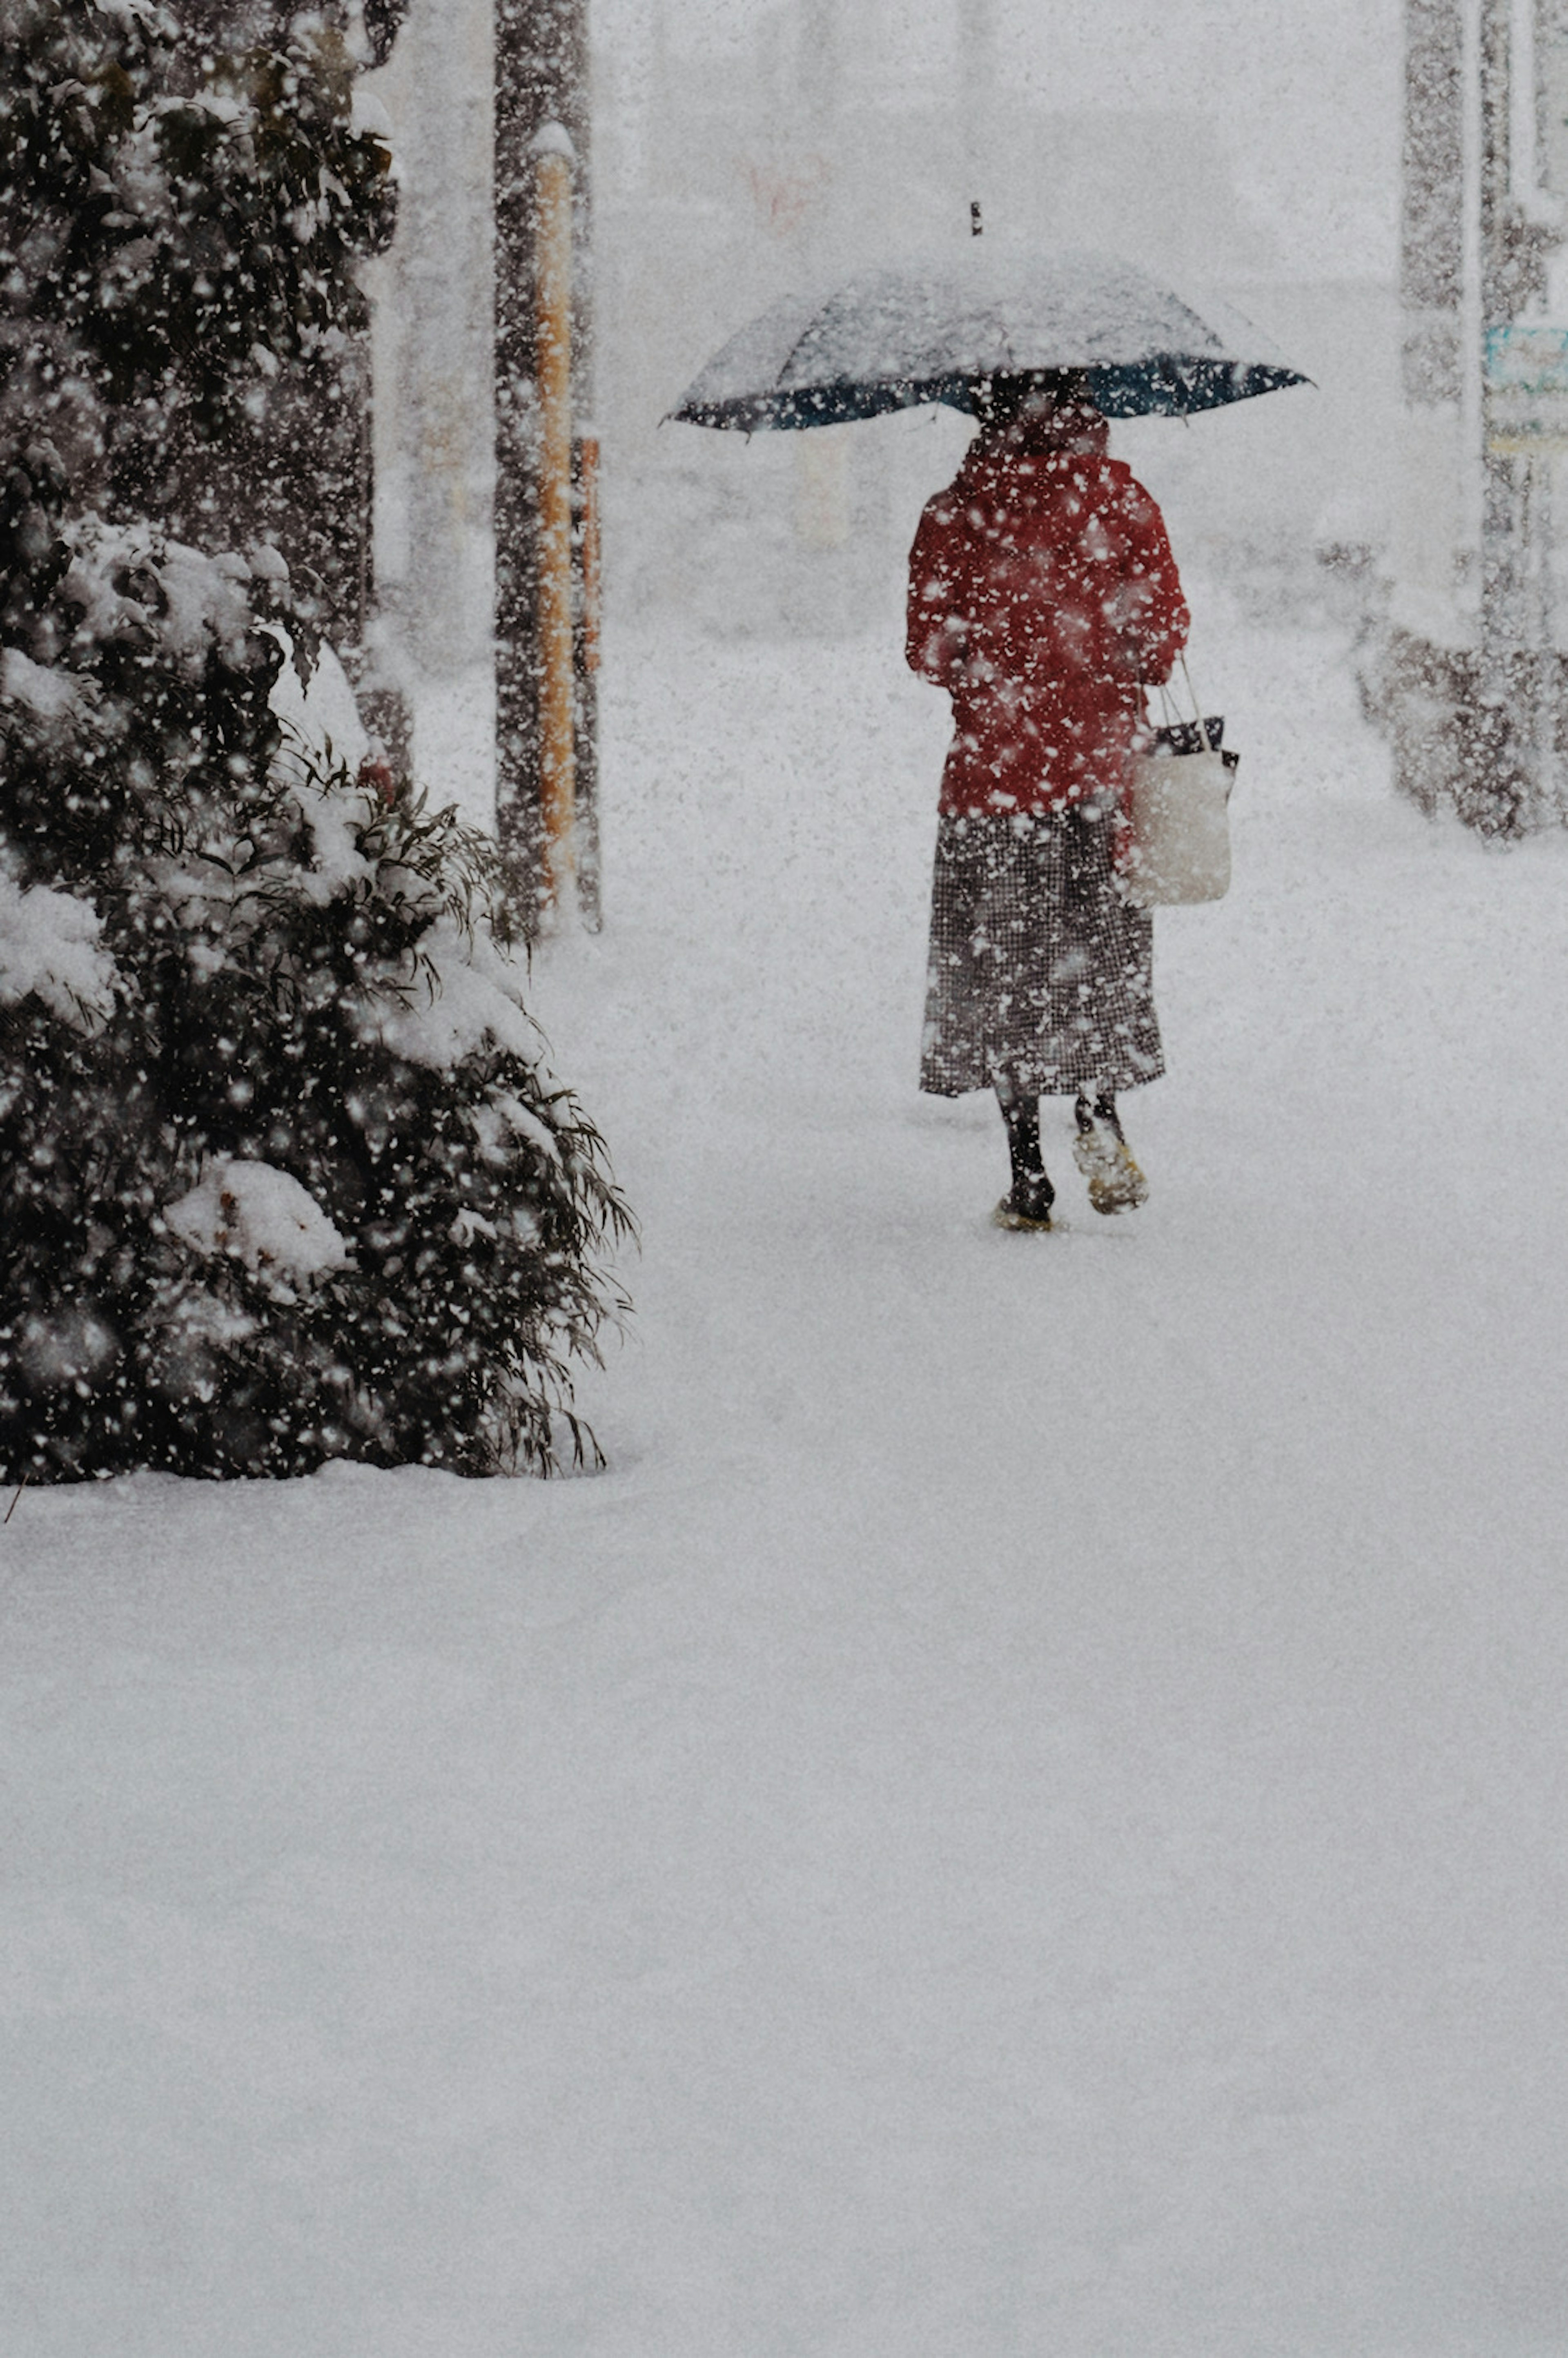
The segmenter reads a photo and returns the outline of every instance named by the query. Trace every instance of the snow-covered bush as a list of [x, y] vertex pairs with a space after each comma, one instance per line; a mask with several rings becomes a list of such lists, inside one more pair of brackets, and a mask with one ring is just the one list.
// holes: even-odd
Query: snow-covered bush
[[274, 40], [224, 55], [212, 29], [188, 35], [152, 0], [0, 0], [0, 177], [9, 279], [0, 293], [0, 360], [12, 393], [64, 456], [78, 497], [101, 485], [123, 503], [166, 519], [188, 540], [224, 535], [225, 512], [268, 517], [269, 486], [289, 481], [297, 510], [297, 447], [319, 470], [358, 435], [355, 418], [329, 425], [330, 373], [368, 317], [356, 265], [389, 238], [395, 211], [389, 151], [380, 136], [354, 129], [350, 59], [314, 10], [302, 10]]
[[[287, 645], [308, 674], [314, 650], [276, 546], [199, 550], [136, 514], [131, 490], [157, 484], [157, 417], [217, 437], [287, 336], [323, 330], [318, 282], [297, 314], [276, 305], [277, 278], [228, 267], [266, 140], [217, 68], [200, 102], [221, 130], [164, 143], [189, 59], [149, 9], [0, 4], [0, 1467], [12, 1481], [157, 1466], [211, 1475], [297, 1473], [335, 1455], [481, 1471], [593, 1447], [571, 1416], [570, 1369], [611, 1305], [593, 1256], [624, 1218], [594, 1131], [549, 1073], [503, 947], [491, 847], [376, 770], [361, 780], [284, 733], [270, 703]], [[293, 233], [319, 283], [380, 236], [379, 193], [340, 171], [348, 114], [313, 85], [286, 123], [290, 190], [316, 189]], [[101, 234], [66, 246], [46, 197], [82, 156]], [[87, 315], [119, 286], [152, 324], [123, 344]], [[246, 63], [263, 91], [307, 90], [303, 50]], [[149, 248], [127, 261], [126, 213]]]

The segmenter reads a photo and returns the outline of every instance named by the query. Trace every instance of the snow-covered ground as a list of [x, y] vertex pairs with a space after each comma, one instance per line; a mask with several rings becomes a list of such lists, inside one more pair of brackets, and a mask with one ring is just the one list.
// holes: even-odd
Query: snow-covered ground
[[1198, 584], [1201, 676], [1245, 753], [1232, 899], [1158, 920], [1157, 970], [1172, 1074], [1126, 1109], [1153, 1200], [1118, 1222], [1091, 1217], [1053, 1118], [1063, 1232], [1017, 1238], [986, 1226], [1006, 1167], [995, 1110], [914, 1094], [927, 867], [945, 718], [884, 629], [840, 648], [615, 633], [605, 675], [608, 931], [547, 949], [535, 994], [563, 1067], [603, 1123], [644, 1228], [633, 1327], [586, 1390], [612, 1471], [551, 1486], [337, 1470], [292, 1488], [135, 1482], [23, 1496], [0, 1541], [4, 1594], [4, 2349], [38, 2358], [1558, 2358], [1568, 2344], [1568, 1900], [1564, 1731], [1566, 840], [1497, 853], [1393, 802], [1333, 633], [1269, 631]]

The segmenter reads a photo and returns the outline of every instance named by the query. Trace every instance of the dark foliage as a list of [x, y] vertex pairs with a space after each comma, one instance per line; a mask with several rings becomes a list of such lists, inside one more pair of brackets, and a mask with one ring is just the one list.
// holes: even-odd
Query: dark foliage
[[389, 154], [382, 141], [351, 130], [349, 61], [330, 39], [296, 34], [233, 58], [212, 55], [153, 8], [93, 6], [92, 0], [0, 0], [0, 281], [9, 370], [24, 369], [34, 416], [65, 449], [80, 493], [96, 460], [113, 492], [163, 511], [169, 480], [197, 446], [243, 440], [281, 367], [330, 351], [365, 321], [355, 265], [386, 241], [394, 220]]
[[203, 1475], [297, 1474], [336, 1455], [479, 1471], [595, 1454], [571, 1411], [570, 1368], [612, 1306], [594, 1255], [626, 1222], [591, 1125], [551, 1078], [499, 948], [491, 847], [379, 772], [357, 781], [319, 748], [285, 742], [269, 699], [288, 647], [303, 670], [314, 654], [276, 548], [203, 555], [129, 513], [127, 485], [156, 485], [172, 439], [239, 432], [248, 387], [274, 355], [330, 334], [357, 301], [351, 266], [384, 232], [384, 170], [347, 131], [347, 81], [303, 49], [194, 62], [154, 14], [72, 4], [0, 7], [7, 270], [0, 424], [0, 1464], [9, 1480], [66, 1478], [152, 1466]]

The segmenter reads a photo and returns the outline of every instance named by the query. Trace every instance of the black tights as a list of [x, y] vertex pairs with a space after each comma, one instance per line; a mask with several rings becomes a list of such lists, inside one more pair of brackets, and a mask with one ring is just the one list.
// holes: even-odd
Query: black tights
[[[1041, 1152], [1038, 1095], [1022, 1093], [1010, 1081], [999, 1078], [994, 1087], [1007, 1132], [1012, 1175], [1012, 1202], [1014, 1209], [1024, 1213], [1035, 1207], [1048, 1207], [1054, 1199], [1054, 1192], [1044, 1171]], [[1120, 1130], [1114, 1089], [1098, 1087], [1078, 1091], [1074, 1112], [1078, 1129], [1087, 1132], [1101, 1120], [1119, 1138]]]
[[1013, 1210], [1027, 1215], [1048, 1207], [1054, 1200], [1054, 1191], [1044, 1171], [1041, 1155], [1038, 1096], [1005, 1094], [1003, 1086], [999, 1085], [997, 1093], [1008, 1137], [1012, 1179], [1011, 1200]]

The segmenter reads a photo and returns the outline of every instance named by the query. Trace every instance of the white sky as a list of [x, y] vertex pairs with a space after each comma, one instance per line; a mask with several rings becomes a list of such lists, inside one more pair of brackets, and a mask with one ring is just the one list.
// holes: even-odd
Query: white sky
[[[1391, 276], [1395, 265], [1400, 135], [1401, 9], [1399, 0], [989, 0], [994, 16], [996, 70], [1005, 86], [1027, 92], [1044, 112], [1091, 110], [1201, 112], [1228, 156], [1238, 196], [1273, 236], [1287, 271], [1305, 277]], [[595, 37], [601, 49], [629, 61], [646, 52], [657, 22], [672, 54], [695, 60], [706, 49], [745, 58], [770, 17], [829, 27], [845, 70], [885, 81], [892, 93], [957, 85], [961, 17], [978, 0], [594, 0]]]

